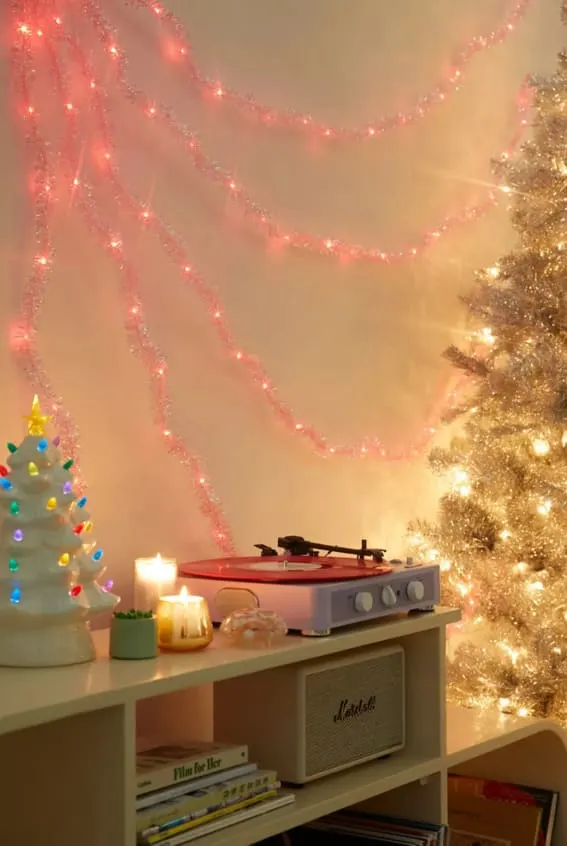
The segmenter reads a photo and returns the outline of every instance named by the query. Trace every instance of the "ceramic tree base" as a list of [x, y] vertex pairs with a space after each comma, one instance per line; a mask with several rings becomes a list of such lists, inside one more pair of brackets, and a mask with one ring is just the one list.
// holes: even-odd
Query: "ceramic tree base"
[[37, 626], [26, 628], [0, 628], [0, 666], [9, 667], [26, 667], [30, 668], [68, 666], [92, 661], [96, 656], [91, 634], [84, 621], [43, 627]]

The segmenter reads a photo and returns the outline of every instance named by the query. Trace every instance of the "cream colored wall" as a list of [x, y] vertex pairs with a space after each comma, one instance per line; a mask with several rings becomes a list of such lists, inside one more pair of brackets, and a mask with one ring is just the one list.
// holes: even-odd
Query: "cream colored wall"
[[[124, 178], [183, 233], [198, 265], [219, 289], [236, 333], [248, 350], [255, 351], [298, 412], [337, 440], [354, 440], [370, 432], [407, 442], [415, 436], [447, 372], [438, 355], [458, 333], [461, 317], [457, 296], [470, 285], [472, 268], [495, 259], [509, 237], [505, 212], [499, 211], [451, 236], [416, 262], [389, 267], [343, 266], [331, 260], [297, 253], [276, 257], [225, 213], [223, 199], [171, 147], [144, 134], [126, 109], [119, 119]], [[368, 244], [402, 244], [470, 197], [469, 191], [489, 179], [488, 161], [508, 140], [514, 95], [525, 73], [550, 70], [562, 37], [556, 0], [534, 0], [532, 9], [506, 45], [479, 56], [471, 64], [460, 93], [415, 126], [374, 142], [318, 148], [277, 132], [262, 132], [190, 97], [149, 61], [149, 15], [124, 9], [119, 0], [105, 0], [108, 13], [126, 30], [121, 43], [134, 52], [130, 71], [139, 83], [175, 105], [181, 116], [197, 128], [208, 150], [284, 220], [313, 232], [332, 233]], [[421, 461], [391, 466], [314, 456], [304, 442], [278, 427], [261, 401], [222, 353], [196, 298], [186, 291], [151, 239], [140, 239], [136, 256], [141, 270], [149, 325], [169, 358], [175, 425], [207, 462], [242, 553], [257, 541], [272, 543], [280, 533], [301, 533], [319, 540], [354, 543], [363, 535], [396, 551], [407, 519], [434, 506], [435, 483]], [[145, 372], [129, 352], [121, 324], [116, 270], [73, 216], [62, 213], [57, 232], [57, 263], [42, 322], [41, 346], [55, 384], [79, 423], [92, 512], [117, 587], [128, 594], [134, 555], [161, 550], [181, 559], [212, 554], [206, 524], [196, 509], [186, 473], [165, 452], [151, 424]], [[444, 0], [402, 0], [395, 4], [370, 0], [166, 0], [191, 29], [196, 57], [209, 73], [280, 107], [292, 105], [335, 123], [360, 123], [429, 89], [456, 45], [501, 19], [510, 2], [485, 0], [465, 4]], [[0, 204], [0, 242], [3, 282], [0, 288], [0, 331], [5, 339], [24, 271], [29, 232], [21, 157], [12, 122], [2, 65], [1, 169], [5, 201]], [[5, 340], [0, 349], [0, 439], [17, 439], [29, 395], [11, 360]]]

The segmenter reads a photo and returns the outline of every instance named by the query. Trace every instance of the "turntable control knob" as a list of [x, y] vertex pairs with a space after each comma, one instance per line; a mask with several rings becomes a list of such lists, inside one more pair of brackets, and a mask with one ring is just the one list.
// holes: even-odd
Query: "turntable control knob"
[[390, 607], [396, 605], [397, 601], [397, 597], [395, 592], [391, 586], [385, 586], [381, 592], [381, 598], [382, 602], [385, 606]]
[[423, 583], [420, 581], [415, 580], [409, 582], [406, 588], [408, 600], [420, 602], [424, 597], [425, 593], [425, 589]]
[[373, 607], [374, 602], [372, 594], [369, 592], [360, 592], [355, 595], [354, 600], [354, 607], [357, 612], [366, 613], [371, 611]]

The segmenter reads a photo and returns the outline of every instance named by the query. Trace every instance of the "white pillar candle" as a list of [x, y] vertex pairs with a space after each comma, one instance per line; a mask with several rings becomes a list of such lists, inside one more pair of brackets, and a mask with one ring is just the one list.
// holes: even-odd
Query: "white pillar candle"
[[168, 650], [181, 651], [188, 651], [205, 647], [211, 642], [213, 633], [211, 620], [207, 603], [203, 597], [190, 595], [184, 585], [178, 595], [164, 596], [160, 597], [157, 609], [158, 641], [160, 648]]
[[160, 596], [175, 589], [177, 574], [177, 567], [175, 559], [163, 558], [158, 554], [152, 558], [140, 558], [135, 560], [135, 606], [136, 610], [156, 612]]

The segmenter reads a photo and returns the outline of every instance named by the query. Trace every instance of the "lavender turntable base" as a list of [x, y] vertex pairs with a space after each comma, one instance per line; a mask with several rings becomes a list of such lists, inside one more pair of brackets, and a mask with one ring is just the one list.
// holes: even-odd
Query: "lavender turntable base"
[[186, 580], [189, 590], [207, 599], [213, 621], [219, 623], [234, 610], [257, 607], [277, 613], [286, 623], [289, 630], [315, 636], [329, 635], [334, 629], [405, 612], [432, 611], [440, 599], [440, 579], [438, 566], [406, 564], [375, 559], [374, 565], [346, 558], [319, 558], [313, 555], [288, 555], [224, 559], [181, 565], [180, 576]]

